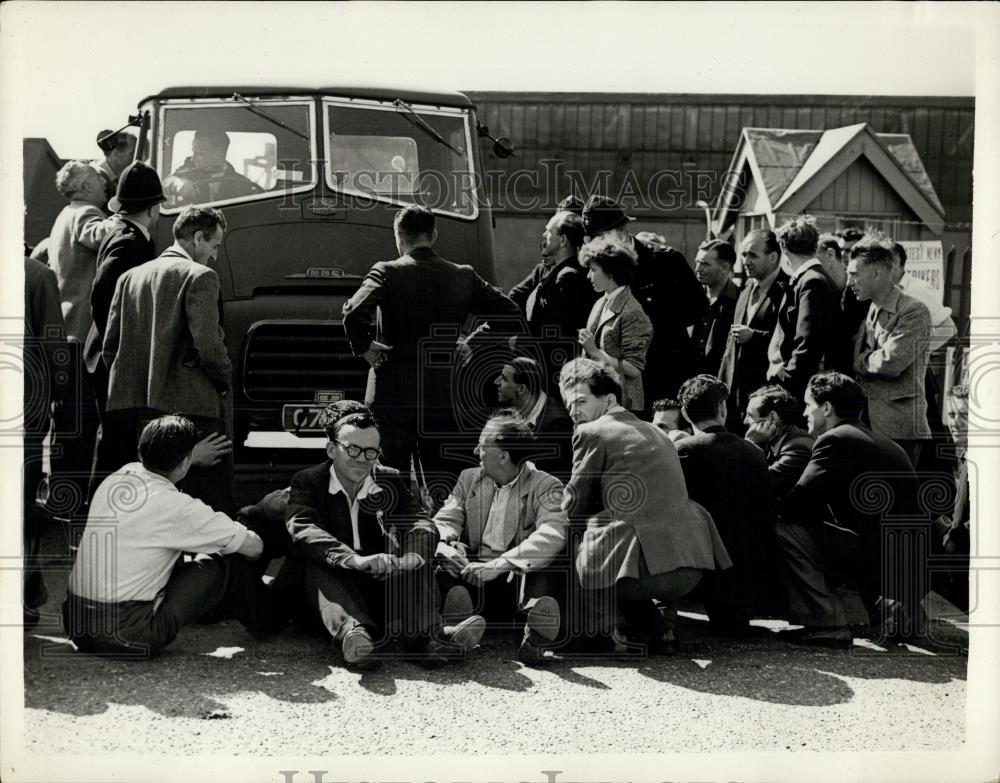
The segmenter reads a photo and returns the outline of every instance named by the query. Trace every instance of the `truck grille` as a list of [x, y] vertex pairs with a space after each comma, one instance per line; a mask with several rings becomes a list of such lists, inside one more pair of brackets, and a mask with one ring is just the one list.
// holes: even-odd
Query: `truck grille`
[[363, 360], [353, 357], [341, 322], [326, 322], [291, 322], [261, 323], [254, 326], [249, 333], [243, 363], [243, 388], [248, 400], [262, 402], [313, 402], [316, 390], [342, 390], [345, 399], [364, 400], [369, 365]]

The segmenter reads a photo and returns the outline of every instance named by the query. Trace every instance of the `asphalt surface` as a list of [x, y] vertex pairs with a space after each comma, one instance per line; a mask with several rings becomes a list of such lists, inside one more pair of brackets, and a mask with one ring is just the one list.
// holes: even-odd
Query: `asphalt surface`
[[25, 679], [25, 739], [29, 754], [220, 754], [242, 756], [341, 754], [450, 754], [774, 751], [916, 751], [961, 749], [965, 732], [967, 632], [941, 617], [958, 611], [933, 594], [927, 606], [933, 618], [930, 637], [914, 648], [857, 641], [852, 651], [800, 648], [780, 640], [770, 627], [757, 627], [757, 637], [738, 641], [710, 637], [703, 617], [694, 606], [680, 618], [681, 653], [674, 658], [561, 658], [537, 669], [517, 662], [517, 638], [491, 633], [465, 663], [429, 672], [406, 660], [385, 661], [375, 673], [348, 672], [330, 642], [292, 627], [276, 636], [256, 639], [235, 622], [186, 628], [159, 658], [146, 662], [116, 661], [74, 653], [58, 624], [58, 608], [64, 594], [65, 571], [47, 575], [51, 598], [40, 626], [24, 633]]

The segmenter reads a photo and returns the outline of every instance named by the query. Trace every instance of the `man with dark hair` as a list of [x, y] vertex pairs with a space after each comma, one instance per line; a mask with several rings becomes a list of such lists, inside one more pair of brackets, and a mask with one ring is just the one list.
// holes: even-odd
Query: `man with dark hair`
[[[133, 449], [139, 433], [148, 421], [169, 411], [182, 413], [194, 422], [203, 438], [213, 434], [230, 437], [232, 368], [220, 322], [220, 281], [212, 266], [227, 227], [222, 213], [210, 208], [190, 207], [181, 212], [173, 226], [174, 243], [157, 258], [126, 271], [120, 278], [112, 300], [103, 343], [103, 359], [109, 370], [107, 409], [115, 418], [113, 437], [121, 439], [122, 449]], [[235, 513], [232, 453], [214, 453], [186, 478], [182, 489], [228, 515]]]
[[814, 438], [797, 425], [801, 421], [802, 403], [781, 386], [770, 385], [759, 388], [750, 395], [744, 422], [747, 427], [745, 439], [762, 449], [767, 461], [771, 487], [774, 497], [779, 500], [797, 483], [811, 457]]
[[[542, 261], [526, 278], [510, 290], [509, 296], [525, 315], [531, 335], [537, 344], [544, 373], [544, 387], [548, 393], [558, 396], [558, 370], [575, 352], [577, 330], [585, 326], [596, 295], [576, 257], [583, 243], [584, 232], [582, 218], [570, 211], [558, 211], [548, 222], [542, 235], [541, 252]], [[516, 348], [521, 351], [530, 350], [528, 341], [523, 338], [516, 338]]]
[[191, 148], [192, 154], [164, 181], [164, 190], [170, 208], [217, 202], [262, 193], [263, 189], [246, 177], [238, 173], [226, 159], [230, 141], [228, 133], [218, 129], [199, 129], [194, 135]]
[[731, 636], [745, 634], [755, 609], [770, 607], [773, 590], [767, 589], [769, 576], [774, 572], [774, 506], [768, 483], [766, 462], [760, 450], [724, 429], [729, 391], [715, 376], [702, 374], [690, 379], [681, 387], [680, 399], [684, 416], [691, 424], [695, 434], [678, 442], [677, 449], [689, 497], [709, 511], [733, 563], [733, 568], [710, 575], [703, 583], [704, 601], [714, 632]]
[[542, 387], [541, 367], [532, 359], [520, 355], [505, 363], [495, 381], [499, 403], [505, 407], [510, 407], [517, 411], [536, 438], [534, 463], [539, 469], [557, 476], [568, 478], [571, 462], [570, 438], [572, 431], [572, 423], [561, 402], [548, 395]]
[[[374, 373], [374, 398], [368, 402], [381, 419], [384, 462], [408, 474], [412, 455], [416, 455], [426, 477], [429, 473], [437, 486], [452, 487], [456, 472], [443, 449], [462, 435], [455, 410], [460, 408], [476, 410], [482, 406], [476, 384], [461, 384], [455, 366], [468, 358], [468, 338], [460, 336], [464, 325], [473, 315], [488, 320], [490, 335], [508, 337], [521, 319], [516, 305], [468, 266], [455, 264], [437, 255], [432, 248], [437, 236], [433, 212], [419, 205], [410, 205], [397, 212], [394, 228], [400, 259], [375, 263], [358, 290], [342, 307], [345, 332], [355, 355], [364, 357]], [[440, 357], [443, 339], [455, 345], [455, 362], [429, 361], [423, 352], [433, 348]]]
[[778, 312], [777, 322], [768, 350], [769, 367], [765, 380], [782, 385], [794, 395], [800, 397], [810, 376], [819, 370], [830, 367], [838, 367], [843, 363], [847, 338], [840, 333], [841, 319], [836, 291], [816, 257], [818, 234], [812, 216], [802, 216], [786, 222], [776, 232], [778, 242], [789, 264], [791, 276]]
[[737, 301], [729, 336], [717, 374], [730, 390], [727, 427], [736, 434], [742, 430], [742, 422], [750, 392], [764, 383], [768, 368], [768, 347], [777, 321], [778, 313], [788, 282], [788, 277], [780, 267], [781, 252], [775, 233], [767, 229], [756, 229], [749, 232], [742, 241], [740, 252], [748, 280]]
[[675, 396], [682, 382], [695, 373], [696, 353], [688, 331], [707, 310], [708, 302], [698, 281], [683, 255], [674, 248], [657, 249], [631, 236], [628, 225], [632, 220], [615, 201], [605, 196], [595, 195], [590, 197], [583, 210], [585, 232], [590, 238], [609, 237], [633, 249], [637, 257], [636, 272], [631, 291], [652, 322], [653, 336], [646, 358], [649, 371], [643, 374], [644, 399], [648, 405], [655, 399]]
[[819, 237], [817, 248], [817, 258], [839, 294], [843, 292], [847, 283], [846, 265], [842, 255], [839, 240], [835, 235], [825, 234]]
[[732, 565], [709, 513], [689, 498], [676, 450], [656, 426], [640, 420], [620, 405], [621, 385], [614, 371], [592, 360], [577, 359], [564, 366], [560, 378], [563, 397], [575, 423], [573, 472], [565, 493], [563, 506], [572, 527], [586, 528], [575, 560], [577, 574], [584, 593], [584, 648], [604, 653], [614, 648], [616, 602], [623, 612], [629, 638], [646, 644], [649, 652], [676, 650], [672, 627], [655, 608], [651, 599], [661, 600], [668, 616], [676, 609], [676, 601], [697, 587], [705, 572]]
[[[548, 569], [566, 544], [566, 517], [561, 508], [563, 485], [558, 479], [536, 468], [530, 460], [536, 447], [534, 436], [519, 413], [508, 409], [492, 416], [483, 428], [476, 451], [481, 467], [464, 469], [448, 499], [433, 518], [443, 543], [439, 548], [438, 585], [449, 600], [470, 607], [483, 608], [487, 618], [509, 622], [512, 608], [524, 613], [526, 621], [519, 657], [525, 663], [539, 663], [542, 659], [541, 647], [557, 638], [561, 621], [557, 596], [563, 596], [565, 577]], [[468, 592], [471, 587], [477, 595], [474, 602]]]
[[[251, 630], [265, 630], [270, 615], [268, 594], [261, 578], [275, 546], [286, 535], [280, 526], [253, 531], [176, 488], [191, 465], [193, 449], [199, 438], [195, 425], [185, 417], [172, 415], [154, 419], [143, 428], [138, 447], [140, 461], [127, 464], [104, 480], [96, 492], [69, 579], [67, 597], [63, 607], [63, 621], [68, 636], [82, 651], [136, 657], [151, 657], [175, 638], [181, 627], [213, 611], [237, 618]], [[181, 559], [183, 553], [200, 553], [197, 557]]]
[[715, 239], [704, 242], [699, 246], [695, 266], [695, 276], [702, 285], [709, 303], [708, 309], [695, 325], [692, 335], [698, 357], [696, 369], [700, 372], [714, 375], [718, 373], [733, 321], [740, 290], [732, 281], [732, 274], [736, 259], [735, 251], [732, 245], [722, 240]]
[[375, 648], [395, 634], [401, 635], [406, 648], [426, 668], [435, 668], [462, 657], [480, 640], [485, 625], [481, 617], [470, 617], [449, 632], [443, 629], [434, 604], [433, 559], [439, 538], [436, 529], [410, 493], [399, 471], [378, 464], [381, 440], [378, 424], [366, 407], [357, 408], [340, 402], [329, 407], [322, 420], [328, 439], [325, 462], [294, 474], [284, 518], [293, 542], [287, 564], [276, 580], [284, 592], [296, 578], [304, 591], [307, 608], [340, 647], [346, 664], [363, 670], [376, 665]]
[[108, 201], [115, 196], [120, 177], [127, 166], [133, 162], [137, 140], [135, 136], [126, 131], [113, 132], [109, 130], [103, 130], [98, 135], [96, 141], [97, 146], [104, 154], [104, 159], [92, 163], [104, 182], [105, 194], [104, 211], [116, 211], [108, 208]]
[[653, 413], [652, 424], [667, 434], [668, 438], [675, 443], [692, 434], [690, 424], [683, 419], [681, 403], [677, 400], [669, 397], [654, 401], [652, 408]]
[[924, 385], [931, 323], [929, 309], [917, 300], [902, 293], [892, 280], [892, 273], [895, 261], [890, 246], [875, 241], [861, 241], [852, 248], [848, 271], [849, 282], [859, 301], [871, 301], [872, 305], [864, 325], [855, 339], [853, 370], [867, 397], [869, 418], [874, 431], [892, 439], [902, 447], [916, 467], [922, 442], [932, 437], [927, 418], [927, 405]]
[[[847, 375], [825, 371], [810, 378], [805, 394], [805, 413], [810, 434], [816, 438], [812, 456], [800, 479], [779, 504], [778, 542], [789, 607], [789, 621], [805, 628], [782, 636], [801, 643], [848, 648], [852, 645], [851, 625], [881, 624], [887, 637], [914, 631], [905, 620], [906, 608], [918, 616], [919, 601], [927, 590], [913, 552], [907, 552], [906, 532], [889, 523], [913, 518], [917, 492], [916, 476], [904, 451], [890, 440], [868, 429], [860, 421], [866, 398], [861, 387]], [[867, 613], [853, 614], [838, 587], [846, 581], [857, 587]]]

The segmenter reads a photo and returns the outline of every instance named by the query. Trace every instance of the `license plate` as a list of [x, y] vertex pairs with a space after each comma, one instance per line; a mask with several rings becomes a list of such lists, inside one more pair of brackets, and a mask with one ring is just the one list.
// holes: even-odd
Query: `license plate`
[[299, 435], [308, 435], [325, 434], [318, 422], [327, 405], [284, 405], [282, 409], [282, 426], [284, 430]]

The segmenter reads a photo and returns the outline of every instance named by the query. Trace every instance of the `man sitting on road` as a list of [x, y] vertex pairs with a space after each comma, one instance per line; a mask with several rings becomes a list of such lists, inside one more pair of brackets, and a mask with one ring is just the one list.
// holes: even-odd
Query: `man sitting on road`
[[[256, 533], [175, 487], [188, 471], [198, 436], [194, 423], [182, 416], [169, 415], [154, 420], [145, 427], [139, 440], [140, 463], [129, 463], [104, 480], [96, 492], [69, 580], [62, 621], [69, 637], [82, 651], [136, 657], [153, 656], [176, 637], [181, 627], [213, 610], [235, 617], [252, 630], [263, 629], [268, 615], [268, 596], [261, 578], [275, 546], [279, 546], [284, 531], [261, 526]], [[192, 559], [180, 559], [184, 553], [202, 553]]]
[[297, 582], [303, 587], [308, 606], [320, 619], [324, 628], [341, 648], [346, 664], [362, 669], [374, 667], [376, 642], [385, 643], [392, 636], [401, 636], [405, 647], [425, 668], [437, 668], [462, 657], [478, 643], [486, 625], [480, 616], [469, 617], [448, 634], [443, 634], [435, 604], [433, 558], [439, 539], [437, 530], [410, 493], [399, 471], [379, 465], [381, 437], [375, 420], [367, 407], [352, 400], [329, 405], [321, 421], [328, 437], [326, 462], [298, 472], [292, 479], [285, 519], [293, 543], [288, 560], [276, 579], [275, 587]]
[[745, 439], [763, 450], [767, 462], [771, 488], [775, 498], [780, 500], [797, 483], [810, 459], [815, 438], [797, 425], [801, 420], [802, 403], [781, 386], [770, 385], [759, 388], [750, 395], [744, 424], [748, 427]]
[[692, 435], [691, 425], [683, 417], [681, 404], [678, 400], [670, 398], [664, 398], [654, 401], [652, 408], [653, 412], [652, 423], [664, 432], [671, 441], [675, 443]]
[[508, 619], [514, 606], [527, 616], [519, 657], [524, 664], [542, 661], [541, 646], [556, 639], [560, 624], [559, 606], [555, 597], [565, 592], [557, 574], [548, 568], [562, 551], [566, 540], [566, 517], [561, 508], [563, 487], [561, 481], [538, 469], [528, 459], [536, 449], [535, 438], [517, 413], [509, 409], [491, 417], [482, 431], [476, 451], [482, 466], [463, 470], [451, 495], [433, 518], [443, 543], [439, 547], [438, 583], [446, 599], [446, 623], [452, 607], [474, 606], [466, 584], [477, 591], [476, 608], [485, 606], [487, 616]]

